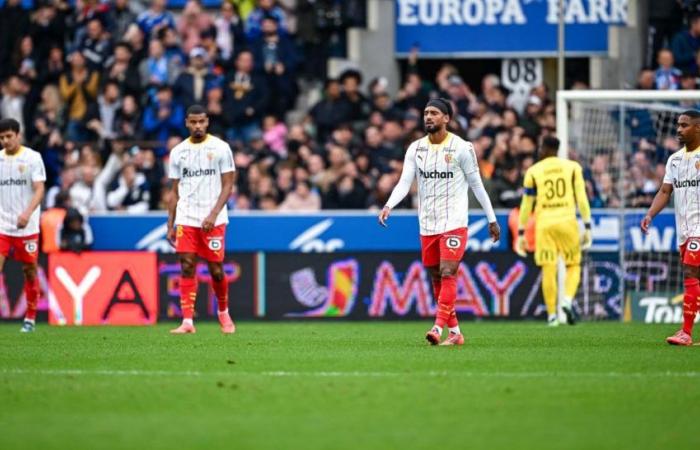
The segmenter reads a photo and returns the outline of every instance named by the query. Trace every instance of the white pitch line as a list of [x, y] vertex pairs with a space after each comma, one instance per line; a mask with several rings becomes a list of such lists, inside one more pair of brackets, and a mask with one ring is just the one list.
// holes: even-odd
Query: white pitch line
[[331, 378], [352, 377], [366, 378], [381, 377], [423, 376], [430, 377], [448, 376], [455, 377], [508, 378], [602, 378], [624, 379], [633, 378], [700, 378], [700, 372], [693, 371], [679, 372], [618, 372], [614, 371], [604, 372], [490, 372], [450, 371], [401, 372], [361, 371], [270, 371], [256, 372], [234, 371], [225, 372], [219, 371], [212, 372], [190, 371], [139, 370], [75, 369], [27, 369], [16, 368], [12, 369], [0, 369], [0, 375], [38, 375], [103, 376], [118, 377], [127, 376], [146, 377], [199, 377], [208, 376], [212, 377], [233, 376], [263, 376], [276, 378], [285, 377]]

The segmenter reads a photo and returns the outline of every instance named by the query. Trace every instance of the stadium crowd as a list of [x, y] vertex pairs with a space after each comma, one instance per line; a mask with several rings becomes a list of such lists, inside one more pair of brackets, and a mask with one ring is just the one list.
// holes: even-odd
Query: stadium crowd
[[[80, 0], [74, 6], [62, 0], [36, 0], [34, 10], [22, 9], [19, 0], [6, 0], [0, 11], [0, 78], [2, 82], [0, 116], [19, 119], [28, 145], [42, 153], [48, 175], [46, 206], [52, 208], [58, 198], [84, 215], [108, 211], [140, 212], [165, 208], [171, 194], [165, 169], [169, 150], [185, 136], [184, 110], [196, 102], [208, 108], [211, 132], [231, 142], [239, 175], [229, 204], [234, 210], [300, 210], [381, 208], [399, 177], [406, 144], [422, 135], [422, 109], [429, 98], [439, 96], [452, 100], [456, 112], [450, 130], [474, 142], [485, 182], [496, 208], [514, 208], [520, 204], [522, 174], [535, 160], [539, 139], [555, 131], [555, 111], [552, 93], [546, 85], [535, 87], [523, 107], [513, 106], [497, 75], [486, 75], [479, 86], [468, 86], [455, 67], [446, 62], [430, 79], [423, 77], [417, 52], [410, 56], [399, 92], [388, 92], [386, 79], [364, 80], [360, 70], [348, 69], [337, 78], [326, 77], [326, 59], [333, 54], [348, 22], [342, 11], [350, 3], [333, 0], [235, 0], [222, 2], [218, 11], [204, 9], [198, 0], [189, 0], [177, 15], [166, 8], [166, 1]], [[584, 163], [592, 207], [648, 205], [661, 180], [663, 162], [677, 144], [671, 139], [659, 144], [641, 138], [628, 156], [632, 176], [621, 199], [609, 171], [610, 155], [597, 155]], [[700, 15], [689, 14], [685, 23], [656, 36], [660, 41], [656, 63], [639, 71], [638, 89], [696, 89], [700, 63]], [[321, 99], [303, 111], [302, 120], [285, 121], [298, 106], [299, 85], [313, 86], [315, 81], [323, 84]], [[401, 206], [416, 206], [410, 195]], [[587, 88], [577, 81], [572, 88]]]

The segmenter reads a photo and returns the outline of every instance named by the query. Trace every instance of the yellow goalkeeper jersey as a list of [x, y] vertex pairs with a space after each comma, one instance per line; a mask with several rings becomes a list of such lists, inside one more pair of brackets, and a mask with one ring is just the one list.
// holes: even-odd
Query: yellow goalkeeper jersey
[[520, 223], [523, 228], [527, 221], [534, 199], [535, 207], [536, 227], [546, 227], [548, 223], [576, 220], [576, 205], [578, 207], [584, 222], [589, 223], [591, 218], [590, 208], [586, 193], [581, 167], [577, 162], [553, 156], [542, 159], [527, 170], [524, 180], [524, 194], [520, 214]]

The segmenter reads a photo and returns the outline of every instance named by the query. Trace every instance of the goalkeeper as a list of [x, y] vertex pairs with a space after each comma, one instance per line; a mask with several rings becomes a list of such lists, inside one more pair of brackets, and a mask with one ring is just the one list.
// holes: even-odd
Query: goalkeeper
[[[524, 180], [524, 193], [521, 204], [516, 252], [521, 256], [526, 257], [526, 242], [524, 231], [534, 203], [536, 228], [535, 235], [535, 263], [542, 268], [542, 289], [548, 316], [548, 325], [556, 327], [559, 323], [557, 312], [557, 269], [559, 256], [563, 257], [566, 268], [565, 295], [562, 308], [570, 325], [576, 323], [572, 304], [580, 279], [581, 249], [587, 249], [592, 245], [591, 222], [591, 212], [585, 189], [581, 166], [577, 162], [557, 157], [560, 141], [553, 137], [544, 137], [541, 147], [541, 159], [527, 170]], [[576, 215], [576, 204], [586, 227], [582, 242]]]

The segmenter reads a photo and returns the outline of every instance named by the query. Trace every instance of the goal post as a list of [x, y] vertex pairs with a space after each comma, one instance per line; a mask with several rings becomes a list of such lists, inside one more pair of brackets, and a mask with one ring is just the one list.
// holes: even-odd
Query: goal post
[[[641, 235], [639, 223], [660, 184], [667, 157], [681, 146], [675, 141], [677, 116], [684, 110], [700, 108], [700, 90], [664, 91], [626, 90], [577, 90], [556, 92], [556, 133], [561, 142], [559, 157], [577, 159], [584, 168], [588, 189], [596, 194], [591, 202], [594, 208], [594, 247], [583, 257], [581, 282], [577, 296], [577, 310], [586, 319], [618, 317], [626, 319], [657, 316], [664, 321], [678, 319], [677, 293], [682, 292], [682, 272], [678, 263], [673, 216], [669, 209], [663, 212], [649, 235]], [[598, 238], [604, 234], [606, 239], [602, 244]]]

